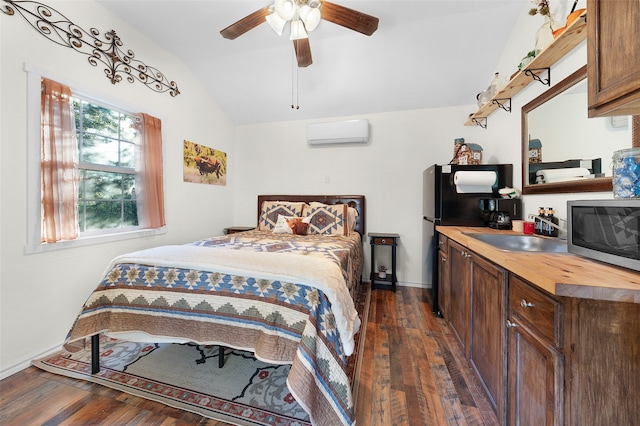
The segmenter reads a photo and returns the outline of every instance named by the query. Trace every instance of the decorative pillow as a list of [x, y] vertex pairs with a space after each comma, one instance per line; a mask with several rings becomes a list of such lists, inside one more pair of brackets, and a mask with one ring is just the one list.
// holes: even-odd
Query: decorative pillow
[[304, 217], [306, 218], [286, 216], [280, 215], [273, 231], [275, 233], [291, 234], [300, 235], [307, 235], [309, 223], [312, 217]]
[[296, 216], [300, 217], [306, 203], [298, 202], [297, 203], [282, 201], [264, 201], [261, 207], [261, 211], [258, 226], [259, 230], [265, 230], [272, 231], [275, 227], [278, 220], [278, 216], [282, 215], [285, 216]]
[[334, 205], [323, 205], [319, 203], [314, 203], [314, 206], [309, 206], [309, 208], [304, 210], [305, 217], [310, 217], [309, 234], [326, 235], [349, 235], [348, 218], [348, 205], [344, 204]]
[[[349, 233], [355, 230], [357, 218], [359, 215], [358, 211], [354, 208], [347, 205], [347, 209], [348, 227]], [[325, 207], [329, 205], [317, 202], [311, 202], [309, 206], [312, 208]], [[345, 204], [337, 204], [334, 206], [340, 206]], [[307, 211], [304, 211], [303, 214], [306, 215]]]

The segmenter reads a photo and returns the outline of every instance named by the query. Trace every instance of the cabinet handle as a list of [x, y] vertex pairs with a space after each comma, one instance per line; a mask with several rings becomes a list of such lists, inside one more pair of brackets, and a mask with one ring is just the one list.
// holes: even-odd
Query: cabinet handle
[[520, 303], [520, 305], [524, 308], [533, 307], [534, 305], [532, 303], [528, 302], [524, 299], [522, 299]]
[[386, 243], [386, 239], [382, 239], [381, 241], [383, 244]]
[[512, 322], [508, 320], [507, 319], [506, 324], [507, 328], [514, 328], [519, 326], [517, 324]]

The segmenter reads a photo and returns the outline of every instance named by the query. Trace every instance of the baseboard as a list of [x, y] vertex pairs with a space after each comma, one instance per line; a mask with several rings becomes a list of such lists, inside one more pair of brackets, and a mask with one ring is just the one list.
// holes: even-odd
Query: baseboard
[[[420, 283], [408, 282], [401, 282], [399, 281], [395, 284], [400, 287], [407, 287], [420, 288], [431, 289], [433, 285], [429, 284]], [[372, 284], [371, 283], [370, 281], [362, 281], [368, 285]]]
[[42, 358], [52, 354], [60, 350], [62, 345], [58, 345], [48, 350], [46, 350], [14, 365], [0, 371], [0, 380], [4, 380], [4, 379], [25, 369], [32, 365], [32, 360]]

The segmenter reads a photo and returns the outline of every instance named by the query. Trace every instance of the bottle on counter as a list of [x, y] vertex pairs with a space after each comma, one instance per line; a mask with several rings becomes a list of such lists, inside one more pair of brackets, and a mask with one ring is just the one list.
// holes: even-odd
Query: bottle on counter
[[559, 219], [553, 215], [555, 212], [553, 208], [550, 207], [545, 210], [546, 220], [552, 223], [557, 226], [553, 226], [549, 224], [543, 223], [545, 226], [543, 235], [551, 237], [558, 237], [559, 233], [559, 228], [557, 227], [559, 224]]
[[538, 215], [534, 219], [534, 231], [536, 235], [543, 235], [543, 227], [544, 223], [541, 219], [541, 218], [545, 218], [545, 211], [544, 207], [539, 207], [538, 211]]

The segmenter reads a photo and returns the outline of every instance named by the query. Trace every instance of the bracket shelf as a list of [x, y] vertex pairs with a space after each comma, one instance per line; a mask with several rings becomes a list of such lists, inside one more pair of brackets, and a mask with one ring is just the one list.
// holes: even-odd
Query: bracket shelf
[[[477, 111], [468, 118], [464, 125], [469, 126], [479, 125], [486, 129], [486, 122], [488, 117], [499, 108], [511, 112], [511, 98], [517, 94], [535, 80], [550, 87], [550, 67], [558, 61], [581, 42], [586, 40], [586, 11], [546, 48], [541, 52], [524, 68], [515, 73], [506, 85]], [[546, 79], [539, 77], [547, 71]], [[508, 99], [508, 110], [506, 106]]]

